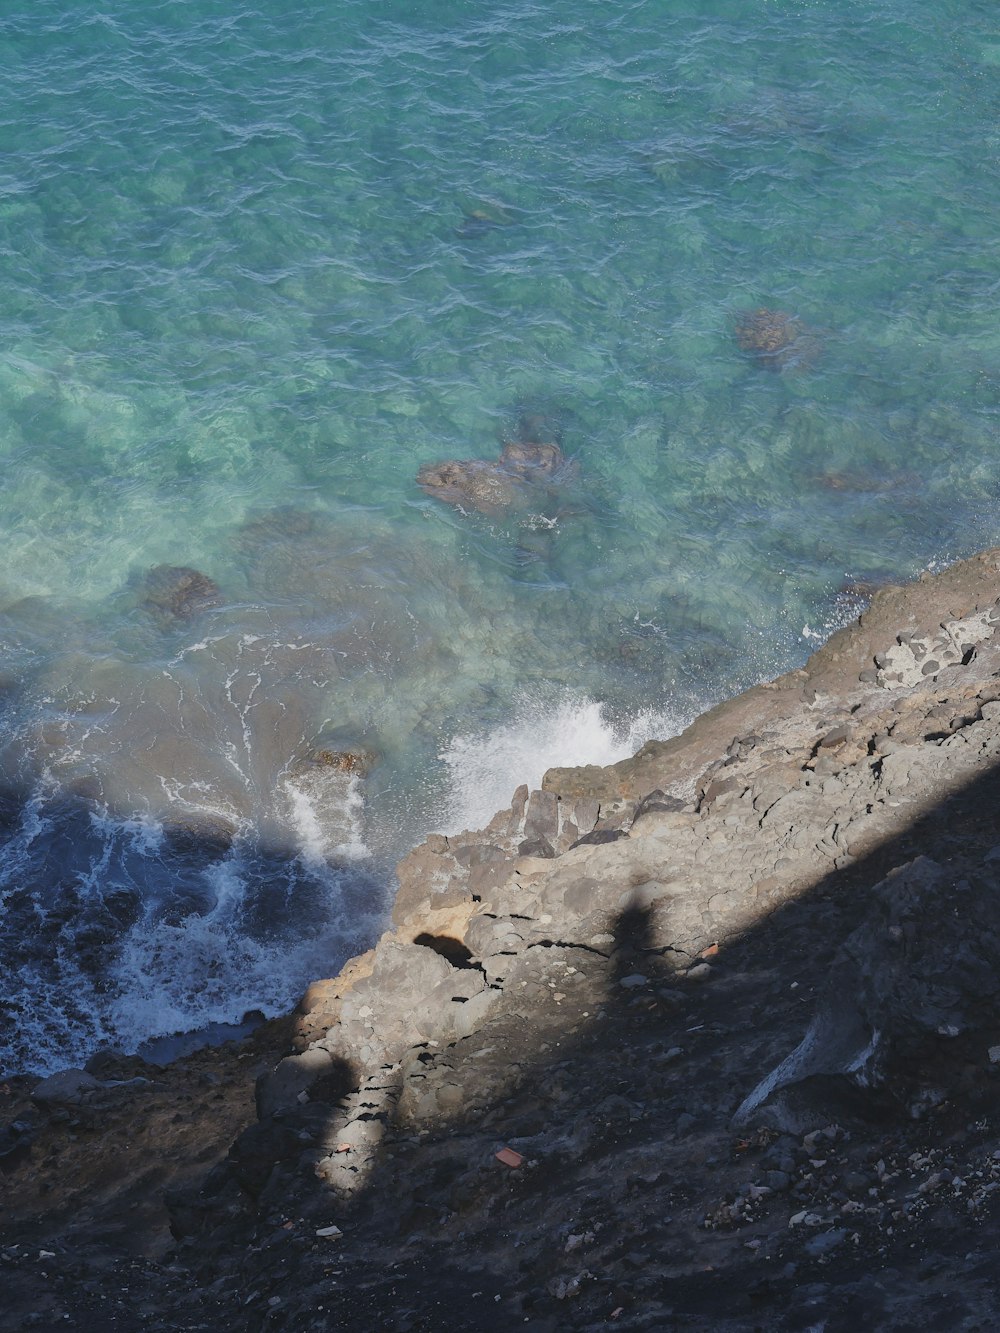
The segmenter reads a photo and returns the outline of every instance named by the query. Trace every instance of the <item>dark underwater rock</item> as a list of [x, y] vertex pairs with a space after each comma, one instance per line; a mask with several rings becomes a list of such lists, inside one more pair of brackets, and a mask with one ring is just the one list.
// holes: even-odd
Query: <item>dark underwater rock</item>
[[781, 311], [761, 307], [738, 314], [735, 323], [735, 338], [740, 349], [749, 355], [756, 365], [767, 370], [805, 369], [812, 365], [820, 354], [821, 346], [818, 335], [807, 327], [797, 316]]
[[572, 415], [564, 409], [537, 403], [519, 404], [516, 426], [513, 437], [514, 441], [525, 444], [553, 444], [561, 447], [567, 417]]
[[493, 231], [501, 230], [516, 224], [518, 219], [507, 209], [497, 204], [481, 204], [473, 208], [463, 210], [462, 220], [455, 229], [455, 234], [462, 239], [477, 239]]
[[186, 620], [203, 611], [221, 603], [221, 593], [215, 581], [194, 568], [163, 565], [152, 567], [144, 580], [142, 604], [163, 626]]
[[379, 757], [376, 752], [364, 746], [321, 741], [307, 756], [306, 763], [312, 767], [331, 770], [335, 772], [353, 777], [367, 777], [378, 762]]
[[520, 441], [506, 443], [500, 455], [499, 466], [514, 474], [530, 480], [556, 477], [568, 462], [557, 444]]
[[165, 820], [163, 824], [163, 836], [166, 847], [170, 853], [212, 859], [220, 857], [230, 850], [236, 831], [233, 824], [219, 816], [206, 812], [193, 812]]
[[468, 509], [487, 514], [499, 513], [511, 507], [522, 495], [517, 478], [504, 470], [499, 463], [482, 460], [451, 460], [441, 463], [424, 465], [417, 473], [417, 483], [429, 496], [463, 509]]
[[517, 415], [510, 439], [505, 431], [501, 438], [501, 454], [496, 460], [452, 460], [422, 466], [417, 475], [417, 482], [430, 496], [461, 508], [488, 514], [499, 514], [530, 499], [532, 487], [567, 481], [575, 475], [575, 466], [562, 451], [564, 412], [543, 405], [522, 403], [516, 407]]
[[417, 482], [429, 495], [458, 507], [496, 515], [528, 499], [530, 486], [565, 480], [571, 475], [572, 465], [561, 450], [561, 431], [555, 419], [544, 414], [526, 413], [519, 418], [514, 440], [504, 441], [498, 460], [454, 460], [422, 466], [417, 475]]

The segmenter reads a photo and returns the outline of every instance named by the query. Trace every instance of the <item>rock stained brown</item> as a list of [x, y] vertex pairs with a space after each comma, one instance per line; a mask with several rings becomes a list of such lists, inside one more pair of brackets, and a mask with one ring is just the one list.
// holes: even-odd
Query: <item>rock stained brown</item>
[[773, 371], [809, 369], [818, 358], [822, 349], [818, 335], [796, 316], [782, 311], [762, 307], [737, 314], [734, 328], [736, 341], [740, 349], [759, 367]]

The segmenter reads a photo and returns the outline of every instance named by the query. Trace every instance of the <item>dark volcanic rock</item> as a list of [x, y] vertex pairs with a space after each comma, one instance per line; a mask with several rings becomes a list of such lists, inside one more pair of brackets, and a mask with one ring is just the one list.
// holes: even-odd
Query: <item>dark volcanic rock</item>
[[992, 876], [979, 881], [959, 880], [925, 856], [898, 868], [873, 890], [873, 904], [867, 919], [848, 937], [832, 964], [816, 1015], [798, 1047], [760, 1082], [738, 1111], [737, 1120], [762, 1117], [790, 1128], [801, 1127], [829, 1111], [829, 1099], [839, 1081], [879, 1102], [890, 1098], [915, 1117], [952, 1094], [971, 1049], [985, 1050], [996, 1030], [1000, 989], [1000, 886]]
[[518, 845], [518, 855], [523, 857], [552, 858], [557, 854], [551, 844], [545, 837], [526, 839]]
[[222, 599], [219, 588], [210, 577], [193, 568], [159, 565], [150, 569], [143, 584], [142, 604], [159, 622], [166, 625], [186, 620], [203, 611], [220, 604]]

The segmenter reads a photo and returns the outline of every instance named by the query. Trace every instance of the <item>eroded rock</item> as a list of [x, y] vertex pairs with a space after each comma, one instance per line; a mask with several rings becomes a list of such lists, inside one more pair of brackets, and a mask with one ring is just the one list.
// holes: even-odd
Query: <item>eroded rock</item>
[[379, 758], [377, 751], [363, 744], [348, 741], [336, 736], [326, 737], [320, 736], [305, 758], [305, 766], [328, 770], [353, 777], [366, 778], [378, 764]]
[[984, 1047], [994, 1028], [1000, 991], [1000, 889], [992, 878], [954, 883], [954, 877], [934, 861], [922, 857], [893, 871], [872, 893], [873, 906], [866, 920], [849, 936], [833, 961], [815, 1016], [800, 1044], [750, 1092], [737, 1113], [738, 1123], [763, 1116], [787, 1129], [798, 1128], [828, 1112], [844, 1088], [873, 1099], [873, 1112], [885, 1098], [902, 1104], [912, 1116], [952, 1094], [971, 1037]]

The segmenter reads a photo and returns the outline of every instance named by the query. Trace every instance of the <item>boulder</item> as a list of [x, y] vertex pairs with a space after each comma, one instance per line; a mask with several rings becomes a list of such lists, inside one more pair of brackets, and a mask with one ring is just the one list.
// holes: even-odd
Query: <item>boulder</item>
[[[400, 1052], [424, 1039], [429, 1028], [429, 998], [440, 984], [452, 976], [455, 971], [447, 959], [430, 947], [384, 939], [376, 950], [372, 975], [359, 982], [341, 1001], [340, 1035], [356, 1048], [368, 1040], [381, 1050], [390, 1063]], [[391, 1006], [385, 1003], [384, 996], [392, 996]]]
[[87, 1094], [103, 1090], [107, 1085], [83, 1069], [67, 1069], [58, 1072], [42, 1080], [31, 1092], [32, 1101], [41, 1106], [72, 1105], [79, 1105]]
[[449, 461], [425, 465], [417, 473], [417, 484], [430, 496], [464, 510], [471, 510], [486, 514], [496, 514], [508, 509], [522, 497], [517, 477], [505, 471], [499, 463], [482, 460]]
[[495, 460], [452, 460], [421, 466], [416, 479], [418, 484], [429, 495], [459, 508], [489, 514], [501, 513], [528, 499], [531, 486], [565, 479], [571, 474], [571, 467], [562, 451], [560, 432], [548, 417], [541, 414], [521, 414], [513, 440], [504, 441], [500, 457]]
[[190, 619], [197, 614], [221, 603], [220, 590], [212, 579], [194, 568], [165, 565], [159, 565], [150, 569], [144, 581], [142, 603], [158, 622], [165, 626]]

